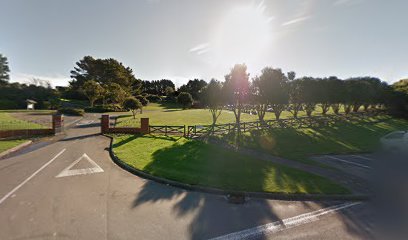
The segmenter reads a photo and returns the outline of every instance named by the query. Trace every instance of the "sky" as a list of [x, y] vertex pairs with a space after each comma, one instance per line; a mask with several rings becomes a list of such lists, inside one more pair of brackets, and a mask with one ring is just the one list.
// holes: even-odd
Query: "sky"
[[406, 14], [408, 1], [404, 0], [222, 0], [37, 0], [0, 0], [0, 18], [2, 23], [0, 33], [0, 52], [8, 58], [11, 72], [11, 81], [26, 82], [33, 78], [48, 80], [55, 86], [67, 85], [75, 62], [88, 55], [98, 58], [114, 58], [133, 69], [136, 77], [145, 80], [172, 79], [179, 87], [190, 79], [199, 78], [208, 81], [212, 78], [223, 80], [235, 63], [246, 63], [251, 77], [259, 75], [262, 68], [268, 66], [281, 69], [286, 72], [295, 71], [298, 76], [310, 76], [317, 77], [336, 76], [343, 78], [362, 76], [374, 76], [391, 83], [408, 76], [408, 18]]

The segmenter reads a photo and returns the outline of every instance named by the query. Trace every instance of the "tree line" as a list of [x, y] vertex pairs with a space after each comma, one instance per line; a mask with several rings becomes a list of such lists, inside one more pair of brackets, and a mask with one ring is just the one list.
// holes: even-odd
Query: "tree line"
[[[337, 114], [342, 110], [347, 114], [363, 109], [367, 111], [372, 108], [386, 107], [394, 115], [407, 116], [407, 90], [408, 80], [402, 80], [391, 86], [377, 78], [371, 77], [363, 77], [351, 78], [343, 80], [336, 77], [317, 78], [311, 77], [297, 77], [295, 72], [284, 72], [278, 68], [266, 67], [262, 70], [260, 75], [250, 78], [245, 64], [236, 64], [226, 76], [223, 82], [213, 79], [208, 83], [202, 79], [192, 79], [177, 89], [172, 81], [167, 79], [148, 81], [136, 78], [132, 69], [113, 58], [101, 59], [86, 56], [78, 61], [71, 73], [71, 80], [68, 87], [58, 87], [56, 91], [46, 81], [36, 80], [29, 84], [9, 83], [9, 71], [7, 58], [0, 54], [0, 107], [4, 109], [5, 101], [12, 108], [20, 108], [25, 106], [25, 100], [29, 98], [40, 102], [41, 107], [45, 108], [56, 105], [59, 98], [76, 99], [87, 99], [90, 105], [108, 106], [121, 109], [128, 105], [137, 106], [146, 105], [151, 101], [178, 101], [185, 109], [193, 105], [209, 108], [212, 115], [214, 124], [224, 108], [233, 111], [238, 123], [243, 112], [250, 112], [258, 115], [260, 121], [264, 120], [266, 112], [272, 112], [278, 120], [283, 111], [290, 111], [296, 119], [300, 112], [304, 112], [308, 117], [317, 111], [324, 115], [330, 110]], [[129, 99], [136, 99], [137, 103], [124, 104]]]
[[342, 107], [345, 114], [361, 110], [368, 111], [372, 109], [386, 108], [391, 114], [407, 117], [408, 107], [407, 93], [402, 91], [396, 91], [394, 87], [374, 77], [359, 77], [342, 80], [336, 77], [321, 78], [305, 77], [296, 78], [295, 72], [284, 73], [280, 68], [265, 67], [259, 76], [250, 79], [246, 64], [236, 64], [225, 77], [225, 82], [220, 82], [214, 79], [205, 87], [201, 91], [201, 102], [210, 109], [214, 125], [218, 117], [225, 108], [234, 112], [236, 123], [240, 123], [242, 112], [249, 112], [257, 114], [260, 121], [264, 121], [265, 113], [272, 112], [278, 121], [283, 111], [290, 111], [294, 118], [298, 118], [299, 112], [304, 111], [309, 118], [313, 112], [320, 111], [321, 115], [326, 115], [330, 109], [337, 115]]

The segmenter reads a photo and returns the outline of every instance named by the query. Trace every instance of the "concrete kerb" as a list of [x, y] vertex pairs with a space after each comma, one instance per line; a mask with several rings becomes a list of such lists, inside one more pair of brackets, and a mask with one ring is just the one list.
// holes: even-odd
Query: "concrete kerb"
[[33, 141], [29, 140], [21, 144], [19, 144], [19, 145], [7, 150], [0, 153], [0, 158], [1, 158], [21, 149], [31, 144], [32, 142]]
[[142, 178], [154, 181], [163, 184], [179, 188], [186, 190], [213, 194], [226, 196], [227, 195], [235, 195], [248, 197], [255, 198], [260, 198], [274, 200], [299, 201], [366, 201], [370, 200], [371, 196], [362, 194], [294, 194], [282, 193], [260, 192], [232, 191], [224, 190], [216, 188], [202, 186], [196, 185], [192, 185], [171, 180], [151, 175], [143, 171], [137, 169], [127, 164], [121, 160], [114, 154], [112, 146], [113, 144], [113, 137], [102, 134], [110, 139], [109, 154], [112, 159], [118, 166], [127, 171]]

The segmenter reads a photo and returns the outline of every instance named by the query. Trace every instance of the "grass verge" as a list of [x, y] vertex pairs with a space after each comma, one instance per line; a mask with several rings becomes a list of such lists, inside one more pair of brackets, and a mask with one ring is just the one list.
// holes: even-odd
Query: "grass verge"
[[13, 117], [7, 112], [0, 112], [0, 130], [7, 130], [26, 129], [42, 129], [46, 128], [45, 126], [35, 123], [18, 119]]
[[0, 140], [0, 153], [4, 152], [5, 151], [15, 147], [25, 142], [27, 142], [28, 141], [24, 139], [21, 139], [17, 140]]
[[181, 138], [127, 135], [114, 135], [113, 150], [122, 161], [135, 168], [156, 176], [189, 184], [220, 188], [226, 190], [283, 193], [331, 194], [346, 194], [350, 193], [347, 189], [322, 177], [295, 169], [265, 161], [244, 156], [220, 147], [202, 142]]

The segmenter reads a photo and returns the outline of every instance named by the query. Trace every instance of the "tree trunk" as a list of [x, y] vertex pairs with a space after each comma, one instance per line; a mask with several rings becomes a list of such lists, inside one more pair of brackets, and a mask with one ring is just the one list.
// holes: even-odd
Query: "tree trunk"
[[359, 109], [361, 105], [359, 104], [354, 104], [352, 108], [353, 112], [358, 112]]
[[326, 115], [330, 107], [330, 104], [329, 104], [326, 103], [322, 104], [322, 115]]
[[333, 110], [333, 111], [337, 116], [339, 114], [340, 106], [339, 104], [332, 104], [331, 106]]
[[352, 105], [348, 104], [345, 104], [344, 106], [344, 110], [346, 115], [350, 113], [351, 111]]

